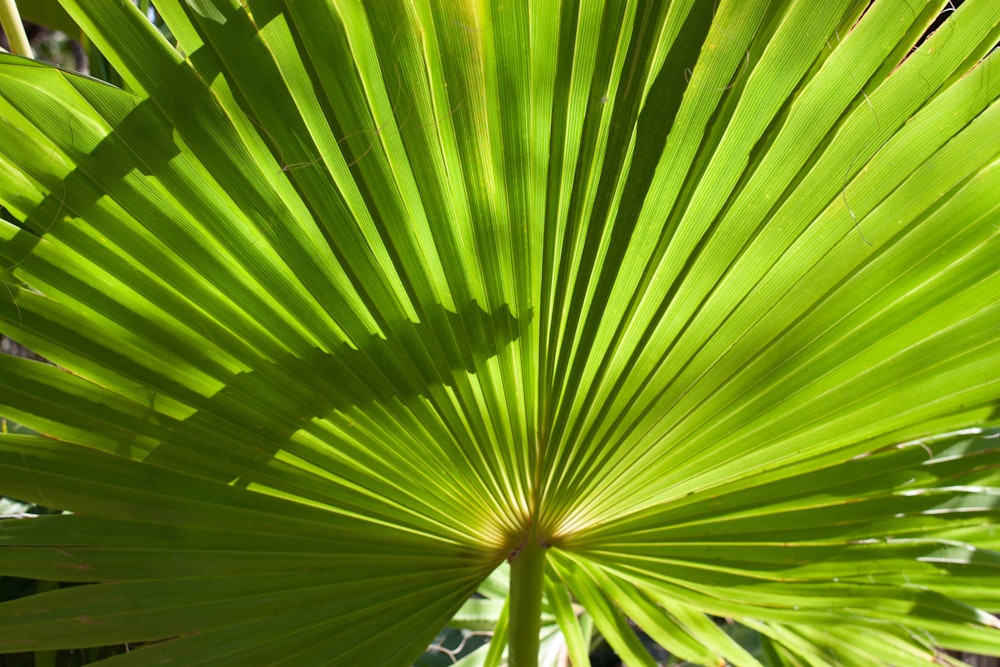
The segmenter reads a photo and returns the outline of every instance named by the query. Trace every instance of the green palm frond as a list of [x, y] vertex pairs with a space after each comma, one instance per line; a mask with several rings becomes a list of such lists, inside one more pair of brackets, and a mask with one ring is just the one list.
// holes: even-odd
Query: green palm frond
[[[45, 435], [0, 434], [0, 493], [70, 513], [0, 522], [0, 573], [75, 584], [0, 604], [0, 652], [146, 643], [106, 664], [409, 665], [497, 567], [511, 561], [511, 590], [485, 663], [498, 665], [508, 636], [510, 664], [531, 664], [538, 649], [542, 590], [548, 634], [558, 625], [573, 664], [585, 662], [591, 623], [628, 664], [654, 664], [632, 628], [634, 624], [678, 658], [699, 664], [925, 665], [952, 648], [1000, 656], [998, 511], [1000, 322], [1000, 3], [968, 0], [926, 37], [943, 3], [842, 0], [475, 2], [164, 0], [155, 4], [175, 44], [128, 3], [63, 0], [64, 8], [123, 78], [123, 89], [11, 55], [0, 58], [1, 331], [53, 364], [0, 355], [0, 414]], [[765, 650], [752, 653], [719, 626], [722, 617], [760, 633]]]

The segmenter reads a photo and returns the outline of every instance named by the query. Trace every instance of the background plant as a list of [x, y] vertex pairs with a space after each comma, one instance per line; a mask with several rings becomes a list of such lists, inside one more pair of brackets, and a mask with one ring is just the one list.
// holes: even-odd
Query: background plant
[[[407, 664], [500, 564], [511, 563], [510, 663], [531, 664], [537, 654], [542, 590], [575, 664], [587, 661], [577, 602], [628, 664], [650, 664], [629, 619], [678, 657], [700, 664], [759, 664], [711, 618], [731, 618], [765, 637], [771, 662], [794, 664], [948, 664], [941, 647], [999, 654], [996, 596], [996, 424], [1000, 114], [996, 68], [1000, 5], [970, 0], [914, 50], [941, 5], [898, 2], [651, 2], [382, 4], [193, 0], [155, 3], [176, 45], [127, 4], [65, 1], [64, 7], [121, 75], [124, 90], [11, 56], [0, 61], [0, 190], [7, 213], [0, 228], [2, 330], [57, 365], [0, 356], [3, 412], [46, 436], [5, 434], [0, 442], [2, 492], [72, 514], [3, 522], [0, 569], [20, 577], [86, 583], [0, 604], [0, 649], [14, 651], [146, 642], [107, 664]], [[502, 660], [503, 624], [486, 662]]]

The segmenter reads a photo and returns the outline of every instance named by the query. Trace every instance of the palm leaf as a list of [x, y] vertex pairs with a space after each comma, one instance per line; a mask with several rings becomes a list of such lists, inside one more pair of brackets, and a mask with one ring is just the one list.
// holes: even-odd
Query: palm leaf
[[408, 664], [499, 564], [511, 560], [510, 662], [532, 662], [543, 586], [575, 661], [586, 650], [568, 590], [629, 664], [650, 664], [630, 619], [683, 660], [753, 666], [760, 661], [718, 628], [711, 617], [728, 617], [760, 632], [775, 657], [810, 664], [926, 664], [942, 647], [1000, 654], [996, 536], [998, 377], [1000, 146], [999, 5], [969, 0], [924, 40], [941, 5], [898, 0], [807, 2], [401, 3], [166, 0], [156, 3], [175, 45], [128, 4], [64, 0], [66, 10], [123, 77], [124, 90], [13, 56], [0, 58], [0, 175], [3, 332], [55, 364], [0, 356], [1, 413], [45, 435], [0, 437], [0, 491], [73, 514], [2, 522], [0, 572], [79, 584], [0, 604], [1, 651], [149, 642], [108, 664]]

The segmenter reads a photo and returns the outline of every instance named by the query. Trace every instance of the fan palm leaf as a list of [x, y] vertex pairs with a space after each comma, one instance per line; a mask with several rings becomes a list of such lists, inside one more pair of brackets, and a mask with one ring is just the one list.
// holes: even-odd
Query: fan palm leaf
[[[19, 651], [149, 642], [107, 664], [408, 664], [499, 564], [511, 562], [511, 590], [496, 638], [509, 630], [511, 664], [533, 664], [543, 590], [575, 663], [587, 660], [574, 596], [628, 664], [654, 664], [631, 629], [634, 622], [679, 658], [702, 664], [761, 664], [712, 619], [730, 618], [761, 633], [773, 659], [792, 664], [925, 664], [946, 647], [1000, 655], [997, 519], [1000, 275], [999, 4], [969, 0], [924, 38], [941, 4], [887, 0], [549, 3], [166, 0], [156, 3], [172, 42], [130, 4], [64, 0], [65, 9], [120, 73], [124, 89], [10, 55], [0, 59], [0, 256], [3, 260], [2, 331], [54, 363], [0, 356], [1, 413], [45, 435], [0, 436], [0, 491], [70, 513], [0, 523], [0, 572], [79, 584], [0, 604], [0, 650]], [[498, 640], [486, 661], [502, 659]]]

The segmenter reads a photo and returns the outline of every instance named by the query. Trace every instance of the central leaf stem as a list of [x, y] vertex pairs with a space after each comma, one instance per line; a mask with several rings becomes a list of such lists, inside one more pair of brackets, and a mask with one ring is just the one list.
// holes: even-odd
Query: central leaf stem
[[537, 667], [538, 662], [542, 601], [543, 594], [546, 550], [540, 546], [533, 530], [531, 535], [521, 550], [512, 557], [510, 568], [509, 650], [508, 661], [510, 667]]

